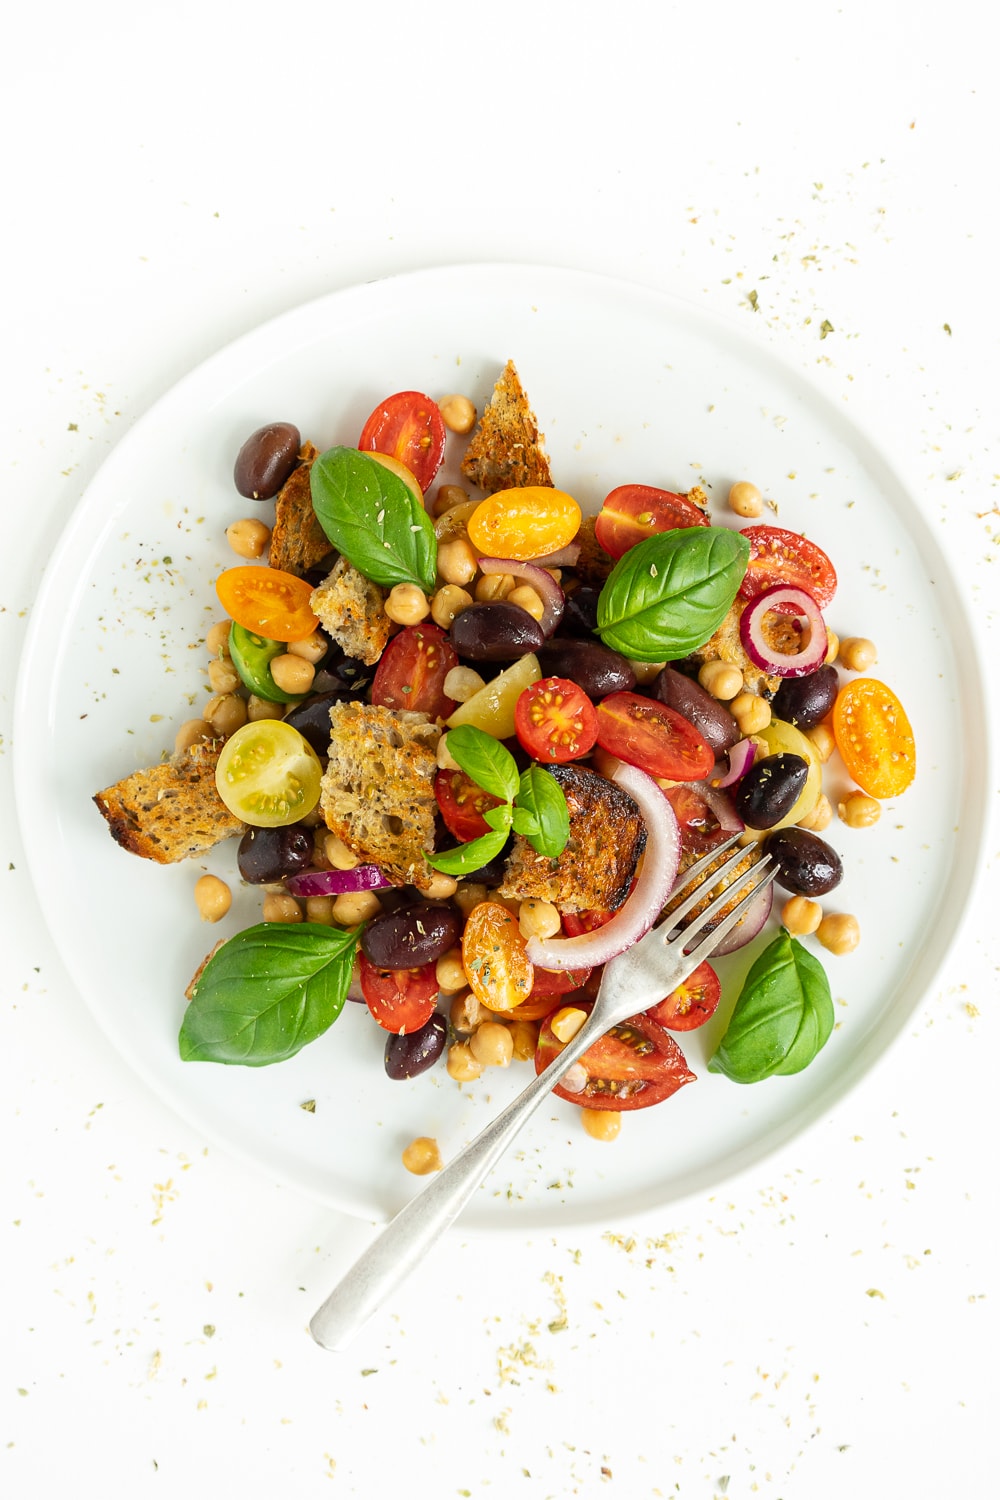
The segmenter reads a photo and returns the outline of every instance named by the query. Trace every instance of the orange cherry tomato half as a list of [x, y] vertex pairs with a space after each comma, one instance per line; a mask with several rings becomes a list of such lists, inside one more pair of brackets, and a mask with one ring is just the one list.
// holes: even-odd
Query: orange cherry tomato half
[[484, 901], [473, 908], [467, 919], [462, 939], [462, 960], [473, 992], [480, 1003], [495, 1011], [512, 1011], [529, 996], [533, 988], [534, 968], [526, 954], [526, 942], [512, 913], [498, 902]]
[[715, 765], [715, 754], [698, 730], [677, 711], [660, 702], [629, 691], [622, 691], [605, 697], [597, 706], [597, 743], [610, 754], [638, 767], [654, 777], [683, 781], [699, 781], [710, 773]]
[[[664, 1027], [645, 1015], [637, 1015], [612, 1028], [586, 1051], [580, 1061], [589, 1078], [582, 1092], [571, 1092], [556, 1084], [553, 1091], [560, 1097], [588, 1109], [629, 1110], [651, 1106], [669, 1097], [685, 1084], [695, 1080], [680, 1048]], [[562, 1048], [547, 1019], [542, 1025], [535, 1056], [536, 1073], [540, 1073]], [[589, 1003], [579, 1008], [590, 1010]]]
[[446, 431], [439, 408], [433, 400], [418, 391], [403, 391], [388, 397], [377, 406], [365, 423], [357, 446], [360, 451], [377, 451], [398, 460], [413, 474], [422, 491], [426, 492], [441, 464], [445, 447]]
[[708, 962], [702, 962], [684, 982], [662, 1000], [647, 1009], [645, 1014], [667, 1029], [674, 1031], [692, 1030], [703, 1024], [716, 1012], [721, 996], [721, 985], [717, 974]]
[[415, 969], [393, 970], [378, 969], [363, 953], [359, 953], [360, 986], [371, 1015], [383, 1029], [402, 1035], [417, 1031], [429, 1021], [435, 1010], [439, 988], [436, 977], [436, 964], [428, 963]]
[[580, 527], [582, 512], [576, 501], [565, 492], [546, 486], [529, 486], [524, 488], [498, 491], [482, 502], [469, 518], [467, 525], [469, 539], [483, 556], [529, 561], [559, 550], [572, 541]]
[[598, 729], [595, 707], [580, 687], [567, 678], [548, 677], [540, 680], [523, 691], [517, 701], [515, 712], [515, 729], [520, 745], [539, 763], [565, 763], [587, 755], [596, 742]]
[[876, 799], [901, 795], [914, 780], [916, 765], [915, 743], [911, 726], [899, 699], [886, 685], [872, 678], [858, 678], [846, 684], [839, 692], [833, 708], [833, 731], [838, 750], [850, 775], [865, 792]]
[[309, 604], [314, 587], [305, 580], [277, 569], [255, 566], [240, 566], [225, 570], [216, 581], [217, 594], [229, 617], [248, 630], [267, 639], [288, 642], [303, 640], [315, 631], [320, 622]]
[[595, 522], [595, 536], [598, 543], [612, 558], [617, 559], [633, 546], [655, 533], [694, 526], [706, 526], [710, 524], [709, 518], [702, 509], [684, 495], [638, 484], [630, 484], [616, 487], [605, 499]]
[[746, 574], [739, 590], [740, 597], [749, 601], [771, 586], [788, 585], [801, 588], [811, 596], [821, 611], [832, 602], [837, 589], [837, 577], [832, 562], [820, 547], [798, 534], [782, 528], [762, 524], [741, 529], [750, 546], [750, 554]]

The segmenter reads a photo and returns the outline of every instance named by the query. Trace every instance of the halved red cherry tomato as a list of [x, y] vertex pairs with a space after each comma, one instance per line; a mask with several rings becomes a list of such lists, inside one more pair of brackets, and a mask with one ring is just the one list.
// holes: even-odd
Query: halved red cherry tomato
[[565, 934], [570, 937], [575, 937], [595, 930], [609, 922], [614, 915], [613, 911], [597, 910], [584, 910], [576, 912], [562, 912], [562, 923]]
[[491, 831], [483, 816], [484, 812], [502, 804], [501, 800], [485, 791], [461, 770], [442, 770], [437, 773], [434, 783], [435, 797], [444, 822], [450, 833], [461, 842], [469, 842]]
[[531, 993], [531, 999], [542, 997], [557, 997], [578, 990], [586, 984], [592, 971], [589, 967], [575, 970], [548, 970], [536, 966], [534, 972], [534, 983]]
[[458, 658], [444, 631], [431, 622], [404, 628], [390, 641], [382, 655], [372, 684], [371, 702], [376, 706], [427, 713], [430, 717], [447, 718], [458, 705], [444, 693], [444, 681], [448, 674], [458, 663]]
[[831, 561], [820, 547], [798, 534], [781, 528], [762, 524], [741, 529], [750, 544], [750, 556], [746, 574], [739, 590], [740, 597], [746, 600], [754, 598], [766, 589], [780, 584], [798, 587], [809, 593], [821, 610], [832, 602], [837, 589], [837, 576]]
[[439, 408], [430, 398], [417, 391], [403, 391], [388, 397], [377, 406], [365, 423], [357, 446], [360, 451], [377, 451], [395, 458], [410, 470], [425, 493], [440, 468], [445, 446], [446, 432]]
[[309, 604], [314, 587], [305, 580], [280, 570], [264, 566], [239, 566], [224, 571], [216, 581], [217, 594], [229, 617], [248, 630], [267, 639], [288, 642], [303, 640], [314, 632], [320, 623]]
[[915, 743], [911, 726], [899, 699], [886, 685], [873, 678], [858, 678], [842, 687], [834, 704], [833, 729], [837, 747], [851, 777], [872, 797], [883, 798], [901, 795], [914, 780], [916, 765]]
[[467, 919], [462, 939], [462, 959], [472, 991], [481, 1004], [494, 1011], [511, 1011], [528, 998], [533, 987], [534, 969], [526, 954], [526, 941], [522, 935], [516, 918], [506, 907], [495, 901], [483, 901], [473, 908]]
[[[553, 1091], [560, 1097], [589, 1109], [629, 1110], [651, 1106], [667, 1098], [685, 1084], [695, 1080], [678, 1045], [663, 1027], [641, 1013], [614, 1027], [585, 1052], [581, 1061], [589, 1080], [581, 1092], [571, 1093], [558, 1084]], [[535, 1056], [536, 1073], [540, 1073], [563, 1047], [551, 1031], [551, 1019], [542, 1024]], [[579, 1008], [590, 1010], [589, 1004]]]
[[539, 680], [523, 691], [517, 701], [515, 712], [515, 730], [521, 745], [534, 759], [542, 763], [566, 763], [589, 753], [597, 739], [597, 714], [592, 702], [577, 684], [566, 678], [548, 677]]
[[717, 974], [708, 962], [702, 962], [683, 983], [662, 1000], [646, 1010], [645, 1014], [667, 1029], [673, 1031], [683, 1031], [695, 1029], [704, 1023], [716, 1012], [721, 995], [721, 985]]
[[708, 775], [715, 765], [714, 753], [698, 730], [677, 711], [658, 701], [623, 690], [608, 696], [599, 703], [596, 712], [598, 724], [597, 743], [609, 753], [645, 771], [652, 776], [682, 781], [697, 781]]
[[681, 848], [682, 862], [687, 855], [692, 860], [709, 851], [725, 840], [727, 834], [710, 806], [694, 788], [686, 785], [679, 785], [666, 790], [665, 794], [672, 807], [679, 824], [682, 843]]
[[389, 970], [378, 968], [361, 952], [359, 958], [361, 990], [370, 1012], [378, 1024], [386, 1030], [402, 1035], [418, 1030], [428, 1022], [435, 1010], [439, 987], [436, 977], [436, 964], [429, 963], [415, 969]]
[[633, 546], [655, 533], [694, 526], [706, 526], [711, 523], [705, 512], [683, 495], [640, 484], [628, 484], [617, 487], [606, 497], [595, 523], [595, 536], [598, 543], [612, 558], [617, 559]]

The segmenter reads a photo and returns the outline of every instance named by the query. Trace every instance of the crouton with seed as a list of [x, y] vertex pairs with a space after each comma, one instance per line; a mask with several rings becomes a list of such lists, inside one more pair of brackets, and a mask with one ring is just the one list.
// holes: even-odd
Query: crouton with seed
[[378, 661], [389, 639], [391, 623], [384, 610], [387, 591], [368, 579], [344, 557], [339, 557], [325, 582], [313, 590], [310, 601], [311, 607], [325, 629], [347, 655], [371, 666]]
[[96, 794], [93, 799], [118, 845], [131, 852], [164, 865], [205, 853], [223, 840], [244, 833], [245, 825], [225, 806], [216, 788], [215, 772], [223, 740], [199, 741], [156, 766], [140, 770]]
[[463, 475], [488, 495], [504, 489], [532, 486], [553, 487], [549, 463], [535, 416], [526, 397], [513, 362], [509, 360], [497, 381], [460, 465]]
[[327, 559], [334, 551], [314, 512], [311, 494], [311, 468], [319, 450], [307, 442], [300, 451], [300, 462], [279, 492], [275, 500], [275, 516], [268, 552], [268, 565], [301, 578]]

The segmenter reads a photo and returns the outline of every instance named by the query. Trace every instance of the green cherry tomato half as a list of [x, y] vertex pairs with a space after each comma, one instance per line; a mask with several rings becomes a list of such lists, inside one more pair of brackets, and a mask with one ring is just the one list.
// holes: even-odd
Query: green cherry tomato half
[[293, 695], [281, 690], [273, 680], [270, 665], [274, 658], [287, 652], [287, 643], [269, 639], [233, 622], [229, 637], [229, 646], [232, 662], [243, 684], [258, 697], [272, 702], [299, 704], [305, 695]]
[[219, 794], [228, 809], [245, 823], [258, 827], [280, 827], [299, 821], [317, 805], [320, 795], [322, 772], [320, 760], [308, 742], [296, 729], [280, 720], [262, 720], [244, 725], [227, 740], [220, 755], [216, 770], [216, 783]]

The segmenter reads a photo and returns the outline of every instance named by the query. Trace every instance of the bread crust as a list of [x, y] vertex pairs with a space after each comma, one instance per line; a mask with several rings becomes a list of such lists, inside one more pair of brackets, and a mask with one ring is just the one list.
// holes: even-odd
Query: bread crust
[[388, 592], [367, 578], [344, 557], [339, 557], [326, 580], [313, 591], [310, 601], [311, 607], [327, 632], [347, 654], [369, 665], [377, 663], [389, 639], [391, 624], [384, 608]]
[[221, 841], [243, 833], [246, 827], [224, 804], [216, 788], [215, 771], [223, 741], [200, 741], [159, 764], [136, 772], [96, 794], [93, 799], [117, 843], [129, 852], [164, 865], [205, 853]]
[[301, 577], [324, 561], [334, 551], [315, 514], [311, 494], [311, 467], [319, 451], [307, 441], [300, 451], [300, 462], [275, 498], [275, 517], [271, 535], [267, 560], [270, 567]]

